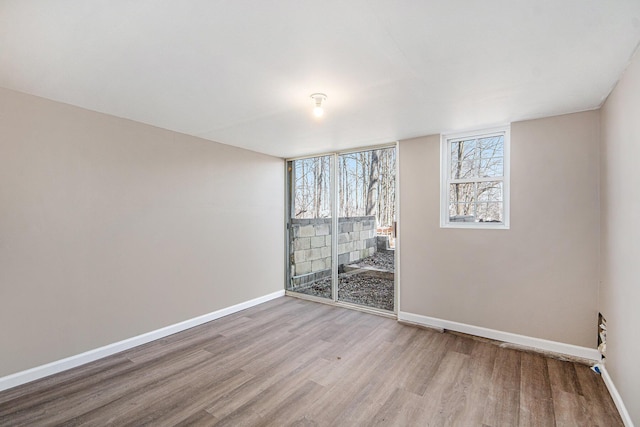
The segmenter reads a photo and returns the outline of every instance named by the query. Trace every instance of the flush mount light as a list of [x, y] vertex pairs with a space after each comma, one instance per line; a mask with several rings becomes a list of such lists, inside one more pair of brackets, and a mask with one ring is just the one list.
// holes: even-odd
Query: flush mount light
[[323, 115], [324, 111], [322, 105], [323, 102], [326, 101], [327, 97], [325, 94], [321, 93], [315, 93], [311, 95], [310, 94], [310, 98], [314, 100], [315, 107], [314, 108], [313, 112], [316, 117], [320, 117]]

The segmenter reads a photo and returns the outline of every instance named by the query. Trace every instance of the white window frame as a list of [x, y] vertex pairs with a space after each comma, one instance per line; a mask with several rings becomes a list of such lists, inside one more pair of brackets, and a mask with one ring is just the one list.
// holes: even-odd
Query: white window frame
[[[440, 212], [440, 228], [447, 228], [492, 229], [510, 229], [510, 125], [504, 125], [504, 126], [460, 132], [449, 132], [441, 134], [441, 140], [440, 153], [441, 157], [440, 172], [440, 187], [441, 191]], [[483, 180], [502, 181], [503, 185], [503, 223], [481, 222], [450, 222], [449, 217], [449, 190], [451, 182], [451, 154], [450, 143], [472, 138], [478, 138], [498, 135], [504, 135], [503, 160], [503, 177], [493, 177]], [[484, 179], [480, 179], [474, 182], [479, 182]]]

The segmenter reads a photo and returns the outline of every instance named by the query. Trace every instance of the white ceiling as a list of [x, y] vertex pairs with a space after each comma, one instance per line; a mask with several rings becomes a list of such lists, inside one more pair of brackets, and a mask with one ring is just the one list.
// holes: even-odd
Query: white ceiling
[[[640, 39], [640, 0], [317, 0], [183, 0], [179, 1], [139, 0], [0, 0], [0, 86], [283, 158], [394, 141], [411, 137], [591, 109], [600, 106], [625, 68]], [[310, 93], [325, 92], [328, 96], [323, 120], [313, 119]]]

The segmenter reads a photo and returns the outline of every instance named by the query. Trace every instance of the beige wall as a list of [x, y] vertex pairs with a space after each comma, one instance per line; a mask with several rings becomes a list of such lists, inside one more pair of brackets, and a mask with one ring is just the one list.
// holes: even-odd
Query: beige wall
[[284, 169], [282, 160], [11, 91], [0, 89], [0, 326], [0, 376], [54, 361], [283, 289], [283, 263]]
[[400, 311], [592, 348], [596, 347], [599, 210], [598, 203], [598, 164], [599, 112], [594, 111], [511, 124], [511, 228], [507, 230], [447, 229], [439, 228], [439, 135], [400, 141], [400, 170], [401, 276]]
[[602, 108], [601, 183], [601, 264], [600, 310], [607, 320], [608, 333], [607, 340], [607, 359], [606, 366], [635, 424], [640, 426], [640, 164], [640, 54], [636, 53], [635, 58]]

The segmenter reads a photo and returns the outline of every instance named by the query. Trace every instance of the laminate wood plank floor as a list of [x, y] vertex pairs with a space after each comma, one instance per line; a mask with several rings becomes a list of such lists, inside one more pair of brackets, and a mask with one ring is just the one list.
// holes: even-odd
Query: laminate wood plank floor
[[622, 422], [601, 378], [586, 366], [502, 347], [482, 340], [403, 325], [393, 319], [288, 297], [278, 299], [62, 373], [0, 393], [0, 426], [48, 426], [52, 425], [121, 426], [454, 426], [623, 426]]

